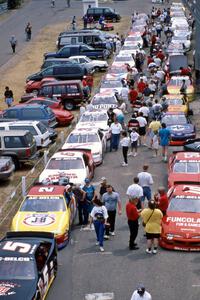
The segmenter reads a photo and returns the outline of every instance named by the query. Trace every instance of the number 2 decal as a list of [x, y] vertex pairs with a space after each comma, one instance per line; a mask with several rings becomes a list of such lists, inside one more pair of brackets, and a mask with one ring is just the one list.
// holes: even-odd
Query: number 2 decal
[[12, 251], [17, 251], [21, 253], [28, 253], [30, 251], [31, 247], [31, 245], [26, 243], [16, 242], [9, 241], [4, 245], [3, 250]]

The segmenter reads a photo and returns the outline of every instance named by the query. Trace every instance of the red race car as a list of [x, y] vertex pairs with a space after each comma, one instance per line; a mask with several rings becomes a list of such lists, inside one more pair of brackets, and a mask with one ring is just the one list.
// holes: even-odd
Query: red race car
[[162, 224], [162, 229], [160, 241], [160, 246], [164, 248], [173, 250], [192, 251], [200, 251], [200, 186], [194, 185], [178, 185], [172, 188], [168, 191], [169, 203], [166, 215], [163, 217]]
[[168, 186], [169, 188], [175, 185], [184, 183], [193, 184], [199, 184], [200, 182], [200, 153], [196, 152], [178, 152], [173, 154], [172, 154], [169, 159], [168, 170]]

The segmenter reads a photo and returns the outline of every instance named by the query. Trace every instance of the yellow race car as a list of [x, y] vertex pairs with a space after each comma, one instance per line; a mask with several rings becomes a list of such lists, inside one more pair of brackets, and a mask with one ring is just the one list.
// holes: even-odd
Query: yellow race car
[[68, 244], [70, 228], [74, 220], [76, 213], [76, 202], [74, 197], [67, 197], [64, 186], [52, 185], [37, 185], [32, 187], [22, 203], [18, 211], [14, 217], [12, 221], [11, 227], [11, 231], [29, 231], [49, 232], [54, 233], [57, 244], [59, 249], [64, 247]]
[[170, 94], [172, 95], [167, 95], [165, 96], [168, 106], [168, 111], [171, 112], [182, 112], [186, 114], [187, 116], [189, 113], [189, 105], [187, 97], [183, 97], [182, 95], [176, 95]]
[[183, 80], [185, 80], [187, 86], [187, 90], [186, 93], [188, 97], [188, 100], [189, 102], [193, 100], [194, 98], [194, 87], [191, 80], [190, 80], [189, 76], [172, 76], [167, 83], [167, 89], [169, 94], [174, 94], [178, 95], [182, 94], [180, 92], [181, 85], [182, 87]]

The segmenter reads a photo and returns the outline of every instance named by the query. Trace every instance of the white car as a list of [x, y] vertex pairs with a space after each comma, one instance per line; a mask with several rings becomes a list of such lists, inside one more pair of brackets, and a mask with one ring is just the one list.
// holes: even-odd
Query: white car
[[92, 128], [96, 127], [98, 128], [105, 133], [106, 138], [109, 139], [110, 137], [110, 128], [108, 124], [108, 115], [106, 110], [99, 110], [95, 111], [87, 112], [83, 113], [79, 121], [76, 126], [76, 128]]
[[110, 93], [115, 92], [113, 93], [118, 93], [119, 96], [121, 96], [121, 92], [123, 87], [121, 80], [102, 80], [101, 83], [100, 89], [100, 93]]
[[110, 108], [114, 108], [118, 107], [119, 104], [116, 95], [113, 93], [109, 93], [105, 92], [103, 93], [99, 93], [95, 95], [92, 99], [90, 104], [92, 105], [94, 109], [104, 109], [108, 110]]
[[86, 67], [90, 69], [94, 69], [96, 71], [102, 71], [107, 69], [108, 67], [108, 63], [106, 61], [100, 60], [91, 60], [89, 57], [85, 56], [71, 56], [73, 57], [69, 57], [69, 60], [75, 61], [79, 63], [80, 64], [86, 65]]
[[138, 51], [139, 53], [140, 49], [137, 44], [132, 45], [130, 44], [126, 44], [125, 46], [124, 44], [119, 53], [119, 55], [124, 55], [128, 54], [135, 55]]
[[83, 152], [76, 151], [72, 151], [68, 150], [70, 151], [60, 151], [56, 153], [51, 157], [42, 173], [40, 174], [39, 179], [40, 182], [44, 182], [48, 180], [53, 183], [58, 182], [60, 178], [64, 177], [68, 177], [70, 181], [74, 183], [75, 184], [83, 184], [86, 177], [91, 177], [92, 175], [93, 170], [90, 170], [89, 167], [88, 163], [85, 157]]
[[132, 67], [135, 67], [135, 62], [132, 55], [130, 54], [121, 54], [123, 53], [119, 54], [115, 57], [114, 62], [115, 65], [120, 64], [120, 65], [123, 64], [129, 64], [131, 68]]
[[38, 121], [13, 121], [11, 122], [0, 122], [0, 130], [27, 130], [31, 132], [31, 133], [34, 137], [36, 141], [36, 144], [38, 148], [46, 148], [51, 142], [50, 137], [50, 133], [46, 126], [42, 123]]
[[93, 127], [95, 128], [83, 128], [75, 129], [70, 133], [65, 142], [62, 148], [63, 150], [72, 148], [76, 149], [81, 148], [86, 148], [91, 150], [94, 162], [97, 165], [101, 164], [103, 160], [103, 156], [106, 150], [107, 140], [105, 135], [100, 129]]
[[142, 48], [143, 46], [143, 40], [140, 33], [138, 32], [133, 32], [133, 33], [129, 35], [126, 37], [124, 45], [129, 45], [133, 44], [140, 45]]
[[184, 45], [186, 52], [190, 50], [191, 44], [190, 40], [188, 40], [185, 36], [185, 38], [182, 36], [173, 36], [171, 42], [172, 43], [180, 43], [184, 44]]
[[189, 41], [191, 38], [192, 32], [189, 30], [179, 29], [174, 31], [174, 36], [180, 36], [184, 38], [187, 38]]
[[111, 67], [109, 68], [108, 72], [105, 77], [106, 80], [114, 80], [125, 79], [127, 78], [128, 70], [127, 72], [127, 67], [123, 64], [117, 64], [113, 63]]

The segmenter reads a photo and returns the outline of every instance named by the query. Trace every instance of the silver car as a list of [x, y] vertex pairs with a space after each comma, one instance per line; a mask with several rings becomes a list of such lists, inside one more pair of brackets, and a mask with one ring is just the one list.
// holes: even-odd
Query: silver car
[[0, 178], [1, 180], [5, 180], [9, 178], [12, 174], [15, 169], [15, 166], [11, 157], [7, 156], [0, 156]]

